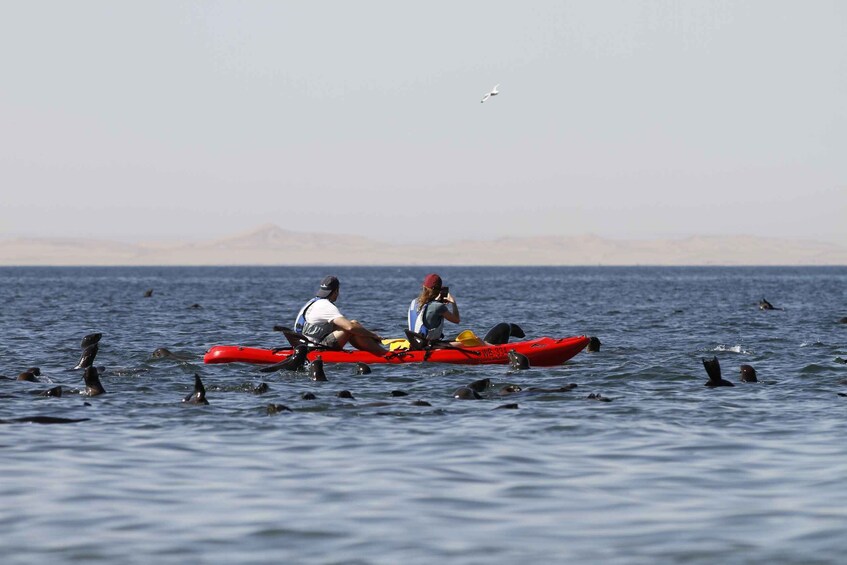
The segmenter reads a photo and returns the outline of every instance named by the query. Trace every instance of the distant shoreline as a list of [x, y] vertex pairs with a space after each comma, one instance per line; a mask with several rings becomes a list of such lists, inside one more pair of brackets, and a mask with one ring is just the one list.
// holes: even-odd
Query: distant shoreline
[[286, 231], [274, 225], [266, 225], [249, 232], [225, 238], [200, 242], [139, 244], [76, 238], [28, 238], [0, 239], [0, 266], [88, 266], [160, 267], [173, 266], [256, 266], [446, 266], [538, 267], [545, 266], [604, 267], [786, 266], [847, 266], [847, 247], [831, 243], [750, 236], [693, 236], [677, 239], [645, 240], [614, 240], [592, 235], [574, 236], [508, 237], [491, 240], [466, 240], [436, 245], [383, 243], [360, 236], [344, 236]]

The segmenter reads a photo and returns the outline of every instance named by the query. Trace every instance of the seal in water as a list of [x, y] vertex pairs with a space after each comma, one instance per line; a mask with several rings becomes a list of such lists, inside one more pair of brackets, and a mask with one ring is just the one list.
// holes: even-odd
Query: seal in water
[[356, 373], [354, 374], [361, 375], [368, 374], [372, 373], [371, 367], [362, 362], [356, 362]]
[[598, 393], [591, 393], [585, 398], [597, 401], [607, 402], [611, 402], [612, 400], [611, 398], [605, 397]]
[[169, 349], [161, 347], [163, 348], [158, 348], [152, 352], [151, 357], [155, 359], [166, 359], [164, 358], [173, 359], [179, 361], [186, 361], [190, 360], [190, 357], [173, 353]]
[[268, 404], [266, 408], [267, 414], [271, 415], [286, 411], [289, 412], [293, 412], [288, 406], [281, 404]]
[[8, 420], [0, 420], [0, 424], [5, 423], [27, 423], [50, 424], [59, 424], [80, 422], [89, 420], [89, 418], [74, 419], [46, 416], [30, 416], [26, 417], [21, 417]]
[[144, 297], [152, 297], [153, 293], [153, 289], [146, 289], [144, 293]]
[[473, 382], [467, 385], [467, 387], [478, 393], [484, 392], [490, 385], [490, 378], [484, 378], [486, 379], [481, 379]]
[[514, 337], [521, 338], [525, 337], [525, 333], [517, 324], [501, 322], [492, 327], [484, 337], [484, 341], [493, 345], [498, 345], [508, 343], [510, 337]]
[[749, 365], [740, 365], [741, 382], [758, 382], [755, 369]]
[[85, 367], [84, 378], [86, 386], [86, 390], [83, 394], [90, 397], [101, 395], [106, 393], [100, 381], [97, 368], [93, 366]]
[[310, 392], [306, 392], [301, 395], [301, 399], [306, 400], [315, 400], [316, 396], [312, 393]]
[[81, 342], [81, 348], [84, 349], [100, 341], [102, 337], [102, 333], [94, 333], [84, 336]]
[[192, 393], [183, 398], [182, 402], [188, 404], [193, 404], [208, 405], [209, 403], [206, 397], [206, 391], [199, 375], [195, 373], [194, 378], [195, 378], [194, 389]]
[[260, 372], [274, 372], [280, 370], [297, 371], [303, 368], [307, 359], [308, 347], [305, 345], [299, 345], [294, 348], [294, 352], [281, 362], [268, 366], [259, 369]]
[[390, 394], [393, 397], [402, 397], [409, 396], [407, 395], [409, 394], [404, 391], [400, 390], [392, 390]]
[[62, 386], [57, 386], [50, 389], [40, 392], [37, 396], [48, 397], [61, 397], [63, 392]]
[[317, 356], [314, 361], [311, 362], [309, 368], [309, 374], [310, 378], [314, 381], [323, 382], [327, 381], [327, 379], [324, 371], [323, 362], [321, 356]]
[[599, 352], [600, 348], [602, 344], [600, 340], [595, 336], [590, 336], [586, 351], [591, 352]]
[[782, 308], [777, 308], [775, 307], [763, 297], [759, 303], [758, 304], [760, 310], [782, 310]]
[[84, 349], [82, 355], [78, 364], [73, 369], [86, 369], [92, 365], [97, 354], [99, 349], [99, 343], [94, 343]]
[[258, 395], [267, 393], [269, 390], [269, 386], [267, 383], [263, 382], [251, 389], [250, 393], [251, 392]]
[[348, 390], [343, 390], [338, 392], [336, 396], [339, 398], [351, 399], [355, 399], [351, 392]]
[[513, 349], [508, 352], [508, 356], [510, 364], [511, 370], [525, 370], [530, 368], [530, 363], [528, 358], [524, 355], [519, 353]]
[[36, 375], [31, 369], [26, 371], [22, 372], [18, 375], [16, 380], [20, 381], [33, 382], [38, 382]]
[[842, 324], [847, 324], [847, 317], [841, 317], [838, 322]]
[[411, 403], [412, 406], [423, 407], [429, 407], [433, 406], [428, 402], [423, 400], [416, 400]]
[[734, 386], [734, 384], [722, 378], [720, 366], [716, 356], [713, 356], [712, 360], [702, 359], [703, 364], [709, 377], [709, 381], [704, 384], [708, 387]]
[[518, 409], [519, 407], [520, 406], [516, 403], [508, 403], [510, 404], [506, 404], [498, 406], [493, 410], [506, 409]]
[[483, 398], [476, 391], [466, 386], [457, 389], [452, 393], [453, 398], [465, 400], [478, 399]]

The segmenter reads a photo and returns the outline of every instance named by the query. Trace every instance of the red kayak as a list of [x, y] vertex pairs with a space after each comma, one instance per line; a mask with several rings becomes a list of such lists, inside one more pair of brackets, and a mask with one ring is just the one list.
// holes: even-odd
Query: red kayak
[[[324, 363], [352, 363], [361, 362], [369, 364], [391, 363], [396, 364], [429, 362], [478, 365], [485, 364], [509, 364], [508, 352], [513, 350], [526, 356], [530, 361], [531, 366], [552, 366], [559, 365], [572, 358], [588, 345], [590, 339], [585, 335], [562, 338], [554, 338], [546, 337], [498, 345], [467, 346], [427, 350], [394, 350], [383, 358], [368, 352], [350, 349], [338, 350], [315, 350], [307, 353], [310, 361], [320, 356]], [[292, 354], [292, 348], [275, 352], [269, 349], [221, 345], [210, 348], [204, 356], [204, 363], [210, 364], [235, 362], [269, 364], [279, 363]]]

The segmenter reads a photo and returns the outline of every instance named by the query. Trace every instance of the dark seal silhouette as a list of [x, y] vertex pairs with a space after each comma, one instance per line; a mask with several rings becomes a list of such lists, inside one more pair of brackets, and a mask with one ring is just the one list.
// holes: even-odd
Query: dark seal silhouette
[[755, 369], [751, 366], [746, 364], [740, 366], [740, 373], [742, 382], [758, 382]]
[[153, 293], [153, 289], [148, 289], [144, 291], [144, 297], [152, 297]]
[[472, 389], [466, 386], [456, 389], [452, 394], [453, 398], [457, 399], [466, 400], [482, 399], [479, 393]]
[[478, 393], [484, 392], [489, 388], [490, 384], [490, 378], [485, 378], [473, 382], [467, 385], [467, 387], [473, 390]]
[[310, 392], [306, 392], [301, 395], [301, 399], [306, 400], [315, 400], [316, 396], [312, 393]]
[[605, 402], [611, 402], [612, 400], [611, 398], [602, 396], [601, 394], [597, 393], [590, 393], [586, 398], [586, 399]]
[[409, 394], [404, 391], [400, 390], [392, 390], [390, 394], [393, 397], [402, 397], [409, 396], [407, 395]]
[[96, 342], [89, 346], [84, 349], [79, 362], [73, 369], [86, 369], [92, 365], [97, 354], [99, 349], [99, 344]]
[[57, 386], [50, 389], [40, 392], [37, 396], [46, 397], [61, 397], [63, 392], [62, 386]]
[[372, 373], [372, 369], [366, 364], [362, 362], [356, 362], [356, 373], [354, 374], [361, 375], [368, 374]]
[[315, 360], [310, 363], [309, 370], [309, 375], [312, 380], [319, 382], [323, 382], [327, 381], [327, 379], [324, 371], [323, 360], [319, 355]]
[[90, 397], [101, 395], [106, 393], [106, 392], [100, 381], [97, 368], [93, 366], [88, 366], [84, 372], [84, 381], [86, 386], [86, 390], [83, 394]]
[[775, 307], [768, 301], [763, 297], [759, 303], [758, 304], [760, 310], [782, 310], [782, 308], [777, 308]]
[[281, 412], [292, 412], [292, 409], [285, 405], [281, 404], [268, 404], [266, 408], [267, 415], [277, 414]]
[[495, 408], [494, 410], [507, 409], [518, 409], [519, 407], [520, 406], [516, 403], [510, 403], [508, 404], [500, 405]]
[[92, 333], [84, 336], [81, 342], [81, 349], [85, 349], [90, 346], [100, 341], [102, 337], [102, 333]]
[[31, 370], [21, 372], [17, 377], [16, 380], [20, 381], [33, 382], [38, 382], [36, 373]]
[[162, 347], [158, 348], [152, 352], [151, 357], [155, 359], [172, 359], [178, 361], [187, 361], [191, 359], [191, 357], [179, 354], [174, 353], [166, 348]]
[[304, 345], [299, 345], [294, 348], [294, 352], [284, 360], [278, 363], [269, 366], [263, 367], [258, 370], [261, 372], [273, 372], [281, 370], [292, 371], [297, 371], [303, 368], [307, 360], [308, 347]]
[[586, 351], [591, 352], [599, 352], [600, 348], [602, 344], [600, 340], [595, 336], [590, 336]]
[[732, 387], [734, 384], [722, 378], [720, 366], [715, 355], [711, 360], [703, 359], [702, 360], [704, 367], [709, 377], [709, 381], [703, 384], [708, 387], [718, 387], [725, 386]]
[[530, 368], [530, 362], [528, 358], [524, 355], [517, 352], [513, 349], [508, 352], [509, 363], [512, 370], [525, 370]]
[[0, 419], [0, 424], [9, 423], [27, 423], [50, 424], [59, 424], [80, 422], [89, 420], [89, 418], [73, 419], [59, 417], [43, 416], [27, 416], [25, 417], [21, 417], [5, 420]]
[[208, 405], [209, 403], [206, 397], [206, 390], [200, 378], [199, 374], [194, 374], [194, 389], [192, 393], [183, 398], [182, 402], [187, 404], [200, 405]]
[[338, 392], [336, 396], [339, 398], [351, 399], [355, 399], [352, 393], [348, 390], [343, 390]]
[[517, 324], [501, 322], [492, 327], [487, 333], [484, 338], [484, 341], [492, 345], [496, 345], [508, 343], [510, 337], [514, 337], [521, 338], [525, 337], [525, 333]]

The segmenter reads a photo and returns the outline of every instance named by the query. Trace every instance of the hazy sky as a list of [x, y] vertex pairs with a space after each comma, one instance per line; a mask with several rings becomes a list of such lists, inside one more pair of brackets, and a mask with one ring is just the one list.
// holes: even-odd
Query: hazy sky
[[[18, 1], [0, 3], [0, 235], [78, 236], [137, 240], [226, 236], [270, 222], [292, 230], [357, 234], [399, 242], [529, 235], [596, 235], [626, 239], [726, 234], [808, 238], [847, 245], [847, 1], [734, 1], [332, 2]], [[481, 96], [498, 82], [501, 94], [480, 105]]]

